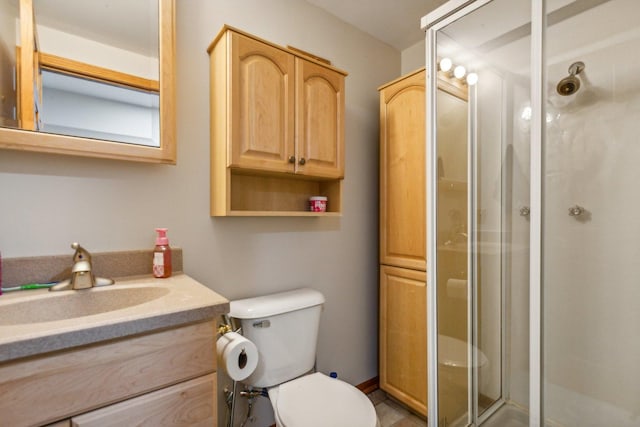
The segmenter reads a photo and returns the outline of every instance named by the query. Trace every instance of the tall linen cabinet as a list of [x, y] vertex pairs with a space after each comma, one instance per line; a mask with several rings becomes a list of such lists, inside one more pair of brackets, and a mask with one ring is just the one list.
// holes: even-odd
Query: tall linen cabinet
[[426, 302], [425, 179], [425, 70], [421, 69], [380, 87], [380, 320], [379, 354], [380, 366], [380, 388], [415, 411], [426, 416], [427, 404]]

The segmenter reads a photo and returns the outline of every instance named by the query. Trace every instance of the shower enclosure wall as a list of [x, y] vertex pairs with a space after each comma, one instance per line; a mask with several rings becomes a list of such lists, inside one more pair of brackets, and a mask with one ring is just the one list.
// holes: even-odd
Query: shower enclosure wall
[[[636, 0], [452, 0], [422, 19], [427, 41], [427, 212], [436, 212], [427, 218], [428, 399], [430, 425], [451, 426], [640, 426], [640, 202], [637, 186], [640, 182], [640, 24], [640, 2]], [[456, 124], [467, 132], [452, 139], [446, 114], [450, 101], [436, 91], [438, 76], [456, 77], [469, 91], [465, 117]], [[466, 171], [456, 171], [456, 188], [449, 187], [451, 164], [467, 163]]]

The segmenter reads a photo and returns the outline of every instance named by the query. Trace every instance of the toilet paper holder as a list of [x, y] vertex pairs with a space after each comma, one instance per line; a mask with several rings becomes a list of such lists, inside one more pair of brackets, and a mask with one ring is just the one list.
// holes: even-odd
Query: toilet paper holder
[[221, 315], [221, 320], [220, 324], [217, 329], [218, 335], [222, 336], [227, 333], [232, 332], [241, 333], [243, 327], [239, 326], [236, 327], [236, 322], [227, 314]]
[[[238, 381], [232, 379], [232, 387], [230, 391], [226, 385], [224, 389], [225, 401], [229, 413], [227, 426], [232, 426], [234, 425], [237, 388]], [[232, 331], [242, 335], [242, 327], [237, 325], [233, 318], [226, 314], [221, 316], [222, 319], [217, 329], [218, 334], [220, 337]], [[268, 397], [266, 390], [257, 390], [245, 389], [239, 393], [240, 397], [247, 398], [248, 400], [248, 410], [245, 422], [251, 418], [253, 399], [258, 396], [263, 396]], [[243, 349], [238, 360], [240, 366], [244, 367], [247, 362], [247, 356]]]
[[227, 333], [232, 332], [232, 328], [230, 324], [224, 323], [225, 324], [221, 324], [218, 328], [218, 334], [222, 336], [223, 335]]

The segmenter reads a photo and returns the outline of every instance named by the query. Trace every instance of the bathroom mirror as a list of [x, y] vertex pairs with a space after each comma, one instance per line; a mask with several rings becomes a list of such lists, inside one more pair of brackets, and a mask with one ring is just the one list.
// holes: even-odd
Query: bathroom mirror
[[103, 0], [96, 2], [81, 0], [0, 0], [0, 148], [159, 163], [175, 164], [176, 158], [174, 99], [175, 0]]

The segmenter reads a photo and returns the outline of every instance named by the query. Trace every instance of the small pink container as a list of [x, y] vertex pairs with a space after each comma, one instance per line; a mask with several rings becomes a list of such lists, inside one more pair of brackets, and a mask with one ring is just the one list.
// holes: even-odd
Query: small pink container
[[327, 202], [327, 197], [321, 196], [314, 196], [309, 198], [309, 210], [312, 212], [326, 212]]

